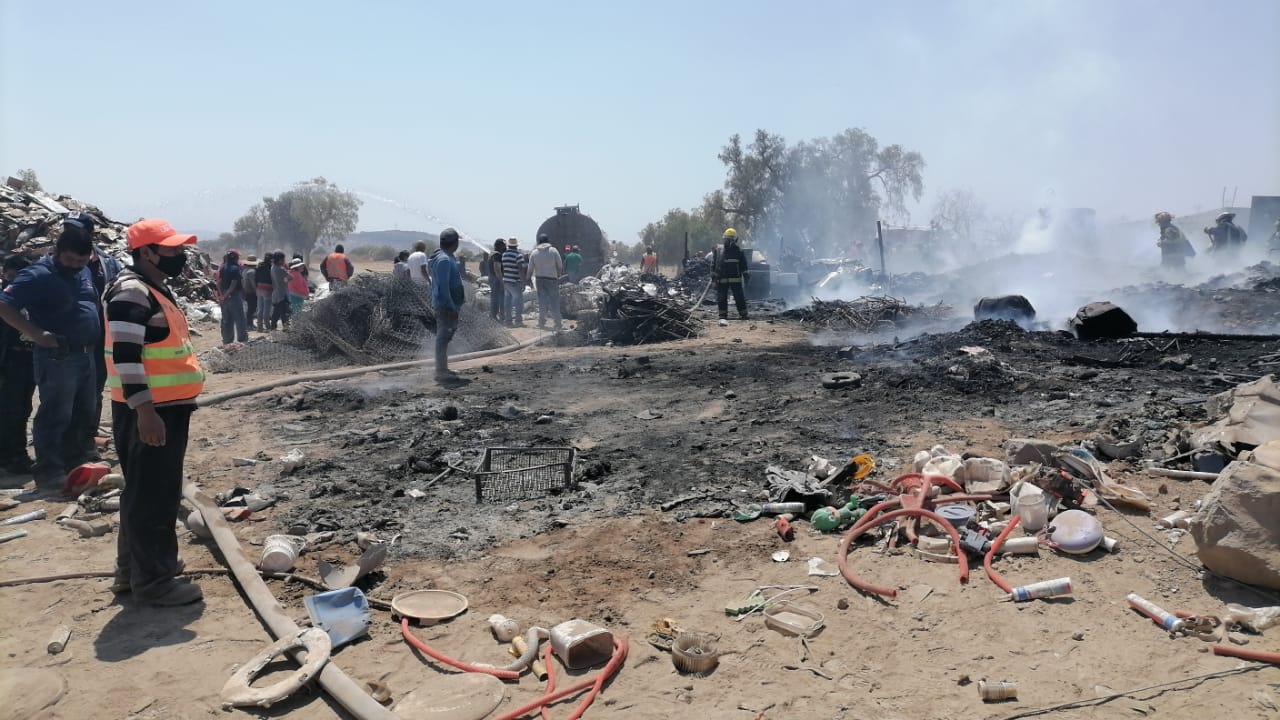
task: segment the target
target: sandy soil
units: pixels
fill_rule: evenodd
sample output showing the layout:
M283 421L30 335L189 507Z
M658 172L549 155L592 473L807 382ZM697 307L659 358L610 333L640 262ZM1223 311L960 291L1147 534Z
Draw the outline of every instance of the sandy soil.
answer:
M800 522L795 541L785 544L764 520L740 525L724 513L761 496L765 464L802 468L811 452L838 459L859 450L875 453L887 478L917 450L941 441L956 450L995 454L1007 437L1034 434L1065 442L1104 429L1147 433L1149 453L1181 423L1203 418L1187 400L1224 389L1273 343L1184 343L1177 349L1216 370L1195 374L1156 369L1164 353L1110 344L1082 345L1053 334L1030 337L997 327L869 349L843 361L794 324L764 322L710 328L703 339L643 348L541 347L458 366L471 384L445 392L419 373L376 374L349 381L297 386L200 410L195 419L189 477L214 493L239 485L270 489L283 501L235 527L251 557L264 536L290 528L335 531L335 540L304 555L299 568L314 575L315 558L351 559L356 529L403 536L390 563L361 584L377 599L418 588L447 588L468 596L471 610L447 624L417 630L419 637L447 653L476 662L507 662L484 621L493 612L544 625L581 617L631 639L631 657L586 716L594 718L929 718L1004 718L1032 709L1237 667L1193 639L1174 640L1125 607L1124 594L1135 591L1167 607L1214 613L1227 601L1260 605L1259 598L1203 577L1177 558L1194 560L1190 539L1155 530L1151 517L1098 511L1121 552L1074 557L1049 553L1001 561L998 569L1016 584L1070 575L1077 589L1070 599L1006 604L979 568L961 585L956 568L862 545L852 555L859 573L901 590L891 603L860 596L839 577L807 577L805 559L834 559L839 536L817 534ZM228 576L202 576L205 603L177 609L144 609L108 593L105 578L0 588L0 608L11 621L0 642L0 669L51 668L67 683L65 698L32 718L187 718L221 716L219 692L229 674L271 640ZM446 460L472 462L477 448L505 444L573 444L586 480L578 490L548 497L476 506L469 478L449 476L416 502L403 494L444 470ZM1265 670L1051 715L1064 718L1277 717L1280 675ZM338 650L334 660L357 679L384 681L395 695L446 682L451 671L410 652L387 612L375 611L369 638ZM0 579L111 568L115 536L84 540L46 520L23 525L31 535L4 545ZM758 615L737 621L722 610L759 585L817 585L803 601L825 613L826 627L807 647L766 627ZM644 642L650 624L662 617L720 637L721 666L703 678L677 674L667 654ZM1155 516L1190 505L1208 486L1148 480L1133 467L1113 463L1115 478L1139 486L1155 499ZM348 717L319 692L306 692L255 716ZM208 544L183 531L180 549L189 569L223 566ZM970 679L1017 681L1018 700L984 705ZM861 388L832 392L817 385L821 372L854 368L868 377ZM270 585L287 611L305 625L304 586L274 581ZM542 685L529 676L508 686L506 709L538 695ZM268 374L212 375L209 393L261 382ZM997 364L965 366L956 349L976 343L991 349ZM307 466L289 475L269 460L296 446L307 454ZM66 652L49 656L44 643L60 623L74 631ZM691 494L704 495L663 512L656 505ZM232 467L232 456L263 459L253 468ZM1254 637L1252 647L1277 649L1274 637ZM54 515L60 504L32 503L4 515L44 506ZM448 404L459 409L458 421L440 419ZM770 561L780 548L790 551L790 562Z

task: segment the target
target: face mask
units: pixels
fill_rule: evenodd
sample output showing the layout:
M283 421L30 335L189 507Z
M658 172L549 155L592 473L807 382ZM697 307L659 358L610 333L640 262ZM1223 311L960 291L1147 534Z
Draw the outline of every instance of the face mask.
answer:
M71 278L77 277L83 268L78 268L66 266L59 263L55 260L54 265L58 273L64 277Z
M155 266L164 274L169 277L176 277L181 274L186 265L187 259L185 252L173 256L158 256Z

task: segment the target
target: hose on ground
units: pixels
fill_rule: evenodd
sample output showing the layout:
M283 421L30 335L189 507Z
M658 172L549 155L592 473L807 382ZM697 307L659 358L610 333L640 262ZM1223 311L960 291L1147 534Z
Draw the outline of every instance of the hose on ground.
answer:
M551 646L548 642L545 649L543 662L547 673L547 687L544 693L544 697L550 696L554 694L556 685L556 678ZM549 710L544 704L540 709L540 714L543 720L553 720Z
M504 680L515 680L519 678L521 672L480 665L475 665L451 658L435 650L411 633L408 618L401 618L401 625L402 634L406 642L412 647L439 662L464 671L491 675ZM537 646L536 641L530 645L536 654Z
M578 720L591 704L605 683L620 669L628 654L629 643L626 637L614 637L614 653L603 670L594 678L588 678L562 690L554 691L500 716L495 720L516 720L526 714L591 687L591 691L569 717L569 720Z
M1280 664L1280 652L1271 652L1241 648L1223 644L1216 644L1212 646L1212 651L1215 655L1232 657L1252 661L1273 664Z
M200 407L207 407L230 400L304 382L338 380L378 371L388 371L408 369L433 363L433 358L405 361L333 371L323 371L298 375L260 384L200 397L197 402ZM539 337L499 348L453 356L448 359L453 362L463 362L513 352L533 345L543 341L546 336Z
M995 555L1003 545L1020 520L1020 516L1014 515L1007 526L992 543L984 559L984 567L990 580L1002 590L1007 593L1012 593L1012 588L993 567L992 563Z
M862 580L853 573L849 565L848 556L852 542L864 532L888 521L901 517L924 517L931 520L948 533L952 541L954 551L958 558L961 584L967 583L969 571L967 557L961 548L959 535L953 526L943 518L929 510L921 509L903 509L886 513L866 523L856 524L842 537L838 551L837 564L840 572L847 582L858 590L890 598L896 598L897 589L877 586Z

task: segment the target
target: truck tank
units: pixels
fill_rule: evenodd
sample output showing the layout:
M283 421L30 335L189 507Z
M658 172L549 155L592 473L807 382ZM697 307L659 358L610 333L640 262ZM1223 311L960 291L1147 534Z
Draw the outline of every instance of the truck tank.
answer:
M581 212L578 205L555 207L555 214L542 223L535 234L534 242L543 234L547 235L552 245L564 255L566 246L579 246L583 258L582 271L584 275L594 274L600 270L607 258L607 248L603 233L597 223L588 215Z

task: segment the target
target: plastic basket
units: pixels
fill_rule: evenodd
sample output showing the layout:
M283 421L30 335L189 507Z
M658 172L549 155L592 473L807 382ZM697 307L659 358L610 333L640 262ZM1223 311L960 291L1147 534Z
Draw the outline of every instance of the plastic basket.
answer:
M532 497L575 487L574 474L576 459L576 449L572 447L544 447L522 448L493 447L486 449L474 473L476 498L477 503Z

